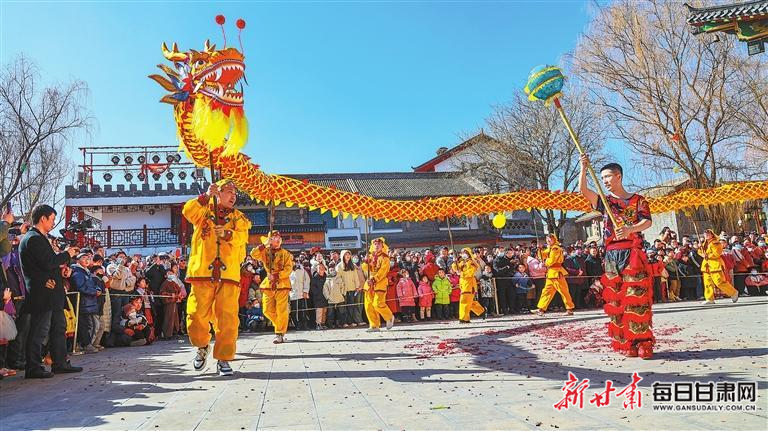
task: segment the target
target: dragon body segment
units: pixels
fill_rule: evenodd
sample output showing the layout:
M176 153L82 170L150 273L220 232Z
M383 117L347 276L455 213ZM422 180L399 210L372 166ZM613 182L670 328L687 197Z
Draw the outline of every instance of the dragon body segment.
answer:
M587 200L578 193L531 190L499 194L429 198L407 201L378 199L363 195L338 190L283 176L266 174L240 151L247 143L248 125L243 106L244 101L241 81L245 81L245 61L243 53L232 46L218 50L206 40L202 51L191 50L180 53L175 43L169 50L164 42L162 48L163 56L173 63L173 68L163 64L157 65L167 76L155 75L148 76L170 92L159 100L172 105L181 147L196 165L206 167L212 164L221 171L222 177L231 179L239 189L257 201L318 209L322 212L330 210L334 215L338 214L397 221L419 221L463 215L469 216L532 208L587 211L591 209ZM768 182L762 181L726 185L712 189L687 190L668 196L649 200L652 212L663 212L695 206L764 198L768 197Z

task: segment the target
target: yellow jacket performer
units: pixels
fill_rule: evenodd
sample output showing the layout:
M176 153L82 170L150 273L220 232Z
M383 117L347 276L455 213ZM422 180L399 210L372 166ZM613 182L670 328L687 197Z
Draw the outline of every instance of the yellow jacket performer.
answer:
M565 278L567 272L562 266L564 259L563 250L556 236L550 233L546 238L547 248L541 251L541 256L547 269L545 286L542 291L541 296L537 305L537 310L531 311L538 315L543 315L546 311L556 292L560 294L566 309L567 315L573 315L573 311L574 305L569 292L569 287Z
M388 253L388 248L383 237L374 239L370 247L368 255L365 262L363 263L362 268L367 280L364 288L365 293L364 300L364 307L369 324L368 332L378 332L380 329L382 317L386 323L386 328L391 329L394 324L394 317L386 302L386 295L388 283L387 275L390 269L390 259Z
M705 300L702 304L715 304L715 298L714 289L717 288L725 295L730 297L734 303L738 301L739 296L738 292L726 278L724 272L724 263L722 259L723 246L710 228L705 231L705 243L698 249L698 254L703 257L701 268L703 279Z
M289 305L289 295L291 290L290 275L293 270L293 257L290 252L282 248L282 236L277 230L269 231L268 237L262 237L262 244L251 250L251 257L262 263L268 275L261 283L260 288L262 292L262 307L264 315L272 322L276 336L273 343L280 344L284 342L287 330L290 310Z
M471 312L478 316L482 314L485 310L483 306L474 298L477 291L477 280L476 276L479 266L477 262L472 258L472 250L469 248L463 248L459 260L453 263L452 270L459 274L459 285L461 293L459 304L459 319L460 323L470 323Z
M198 348L193 364L196 371L204 369L210 350L210 325L213 321L216 337L213 352L219 374L224 376L234 374L228 362L234 359L239 326L238 309L240 266L246 255L246 246L251 223L241 212L235 209L237 190L233 183L228 180L223 180L210 186L206 193L187 202L183 209L183 215L194 227L186 280L191 284L191 291L187 303L187 327L191 344ZM214 197L217 204L218 215L214 210Z

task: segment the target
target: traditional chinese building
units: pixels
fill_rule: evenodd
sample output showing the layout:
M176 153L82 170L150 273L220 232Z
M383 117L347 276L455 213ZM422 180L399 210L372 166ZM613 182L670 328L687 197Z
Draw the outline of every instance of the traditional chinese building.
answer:
M69 234L82 244L101 245L111 250L122 249L130 253L147 254L160 251L184 253L191 234L191 227L181 215L182 204L208 189L206 173L189 163L171 147L111 148L83 148L84 160L77 184L65 188L65 222L70 227L86 219L93 226L84 232ZM363 218L333 216L331 212L284 206L266 207L240 195L238 207L252 222L250 243L255 245L270 227L281 231L286 248L294 251L318 246L324 249L360 249L366 243L366 236L383 236L392 247L420 248L453 242L455 247L472 246L491 246L497 243L499 232L490 227L488 217L459 217L447 220L416 222L386 222L382 220L370 220L367 229ZM378 172L293 175L288 176L322 186L333 186L340 190L386 199L411 200L426 198L478 194L485 192L469 178L458 172ZM529 229L519 225L518 230L525 235Z
M698 8L685 4L689 11L688 23L693 27L694 34L705 33L714 33L721 32L735 35L739 41L747 43L749 56L765 52L765 44L768 39L768 0L758 0L756 1L743 2Z

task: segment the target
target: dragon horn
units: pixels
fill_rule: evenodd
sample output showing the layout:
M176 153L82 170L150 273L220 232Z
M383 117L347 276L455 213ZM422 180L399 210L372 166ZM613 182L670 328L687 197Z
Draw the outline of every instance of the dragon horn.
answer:
M173 44L173 49L172 51L168 49L164 41L162 44L162 51L165 58L171 61L181 61L186 60L186 53L179 53L176 43Z
M204 44L204 50L209 53L215 51L215 44L210 44L210 41L207 39Z

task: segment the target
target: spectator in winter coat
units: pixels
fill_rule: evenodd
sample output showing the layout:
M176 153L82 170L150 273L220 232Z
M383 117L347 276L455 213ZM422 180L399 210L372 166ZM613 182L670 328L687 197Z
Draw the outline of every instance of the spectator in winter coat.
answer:
M102 350L105 348L100 344L105 332L109 332L109 324L111 317L111 308L109 292L110 278L106 276L103 266L99 265L94 265L89 268L97 288L103 293L97 297L98 309L96 315L97 316L96 323L97 324L95 334L91 344L98 350Z
M523 254L528 274L532 280L535 287L535 291L534 298L538 297L542 291L546 283L546 277L547 269L543 262L536 258L532 250L538 250L538 247L534 247L525 250Z
M696 286L697 288L697 277L700 277L700 271L696 271L695 267L691 260L690 254L681 254L679 262L677 260L677 274L680 280L680 299L694 300L697 299Z
M452 290L452 286L450 282L447 278L444 270L440 268L432 284L432 289L435 294L435 302L434 300L435 314L436 318L440 320L446 320L450 318L449 311L451 300L450 298Z
M289 319L296 330L310 329L312 318L309 313L309 301L311 276L301 263L296 263L292 272L289 277L291 286L291 291L289 295L291 314L290 312Z
M494 274L497 279L497 298L499 306L498 313L502 315L513 313L514 309L517 308L515 289L511 279L514 274L515 268L514 248L509 247L505 253L499 256L494 260L493 265ZM487 310L487 304L483 304Z
M401 278L396 287L398 301L404 321L415 321L415 314L416 298L418 297L418 293L408 270L404 269L400 271Z
M323 289L323 293L328 302L327 325L332 328L344 327L348 327L347 309L344 307L345 299L345 289L340 277L336 272L335 267L329 270Z
M349 250L342 250L340 257L341 261L336 266L336 272L339 278L337 281L343 288L345 299L345 308L347 320L344 324L346 326L356 326L364 324L363 314L363 303L358 299L362 299L364 279L361 279L359 268L355 263L352 254Z
M310 283L310 294L315 312L315 321L317 330L323 330L328 328L325 326L328 302L323 293L327 276L325 264L320 261L315 267Z
M531 307L528 300L528 292L535 288L532 281L526 271L526 266L522 263L517 266L517 269L512 278L512 283L516 290L516 294L518 298L518 303L526 312L530 312Z
M161 285L160 293L161 299L164 305L163 309L164 315L161 339L168 340L177 335L180 329L180 324L175 304L180 300L181 293L179 284L173 278L175 275L171 269L167 269L166 279Z
M448 279L451 283L450 304L451 319L456 319L459 315L459 304L461 296L461 290L459 284L460 278L458 274L452 272L448 275Z
M431 312L434 299L434 293L428 277L425 273L422 278L417 289L419 300L419 310L420 320L431 319Z
M441 247L440 254L435 263L438 267L443 269L448 275L452 266L454 260L452 256L451 257L449 252L448 247Z
M481 304L485 310L481 316L484 320L491 311L495 309L495 304L493 278L493 271L491 265L484 265L484 268L478 283L478 291Z
M438 272L439 268L435 261L435 256L431 251L427 251L424 255L424 260L425 262L421 269L420 275L426 275L430 283L433 282Z
M87 353L95 353L99 350L92 345L93 339L98 328L98 303L97 299L102 293L94 281L88 268L91 263L92 255L88 252L81 252L77 257L77 263L72 266L72 274L70 279L72 288L80 293L80 303L77 340L83 350Z

